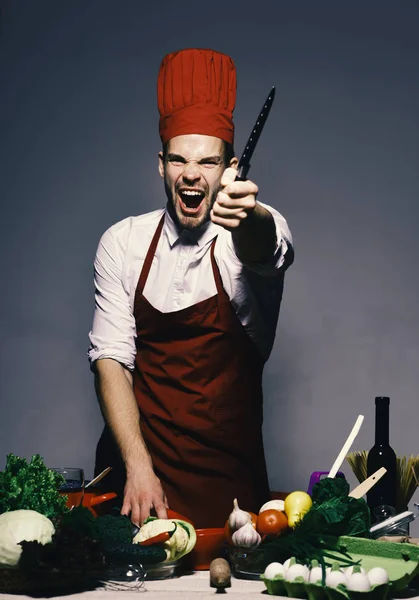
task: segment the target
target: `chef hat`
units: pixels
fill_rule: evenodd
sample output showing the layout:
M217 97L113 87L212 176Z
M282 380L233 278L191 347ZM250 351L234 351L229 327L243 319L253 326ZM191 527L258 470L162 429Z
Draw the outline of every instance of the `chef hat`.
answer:
M217 137L231 144L234 140L233 112L236 99L236 72L233 60L227 55L209 49L186 49L166 55L161 64L158 77L158 107L160 115L159 130L163 144L175 136L194 133Z

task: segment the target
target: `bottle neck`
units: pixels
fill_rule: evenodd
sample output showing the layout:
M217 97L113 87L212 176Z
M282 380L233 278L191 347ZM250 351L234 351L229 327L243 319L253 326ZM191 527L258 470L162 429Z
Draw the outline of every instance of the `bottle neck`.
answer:
M383 397L378 397L375 399L376 407L375 434L375 445L389 445L389 398Z

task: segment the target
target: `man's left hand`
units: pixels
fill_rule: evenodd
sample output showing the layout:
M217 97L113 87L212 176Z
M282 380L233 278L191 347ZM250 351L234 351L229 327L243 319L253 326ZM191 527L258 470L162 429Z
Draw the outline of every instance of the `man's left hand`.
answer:
M256 208L256 199L258 192L258 188L255 183L249 180L243 181L234 181L238 171L231 167L225 170L222 177L221 182L222 189L218 193L216 200L211 211L211 221L222 226L226 229L232 231L238 228Z

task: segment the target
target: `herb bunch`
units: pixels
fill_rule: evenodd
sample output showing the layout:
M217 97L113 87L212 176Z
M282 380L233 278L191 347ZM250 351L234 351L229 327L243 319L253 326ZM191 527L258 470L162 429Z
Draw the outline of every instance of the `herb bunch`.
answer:
M370 513L365 500L348 497L349 485L345 479L339 478L324 478L313 487L312 496L313 503L312 507L301 519L294 529L290 530L275 538L267 539L255 550L253 558L258 565L265 565L275 561L281 562L294 555L299 562L309 565L312 560L316 559L321 566L337 561L343 564L349 565L354 564L348 555L339 550L338 537L345 535L363 537L367 536L370 526Z
M4 471L0 473L0 513L21 509L34 510L54 520L69 511L66 505L66 498L59 493L58 488L65 483L64 476L46 467L42 458L39 454L34 454L29 462L25 458L21 458L13 454L8 454Z

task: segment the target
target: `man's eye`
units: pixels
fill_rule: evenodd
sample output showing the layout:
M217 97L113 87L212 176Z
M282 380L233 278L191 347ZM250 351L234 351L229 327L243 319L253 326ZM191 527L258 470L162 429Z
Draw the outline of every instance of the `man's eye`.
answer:
M185 163L179 160L170 160L169 162L174 166L179 167L183 165Z
M207 168L212 168L218 165L219 163L216 161L207 161L200 163Z

